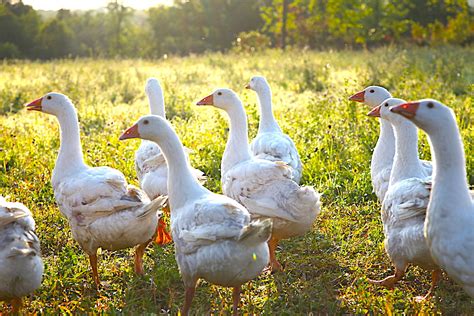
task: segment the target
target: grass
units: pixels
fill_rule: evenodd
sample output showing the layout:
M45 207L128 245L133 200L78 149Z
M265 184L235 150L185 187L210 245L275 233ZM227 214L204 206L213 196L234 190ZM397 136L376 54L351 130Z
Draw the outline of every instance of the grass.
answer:
M164 89L168 115L185 145L196 152L191 156L192 164L208 175L207 188L219 193L220 162L226 139L228 126L223 113L211 108L197 108L192 104L218 87L231 87L241 95L249 117L251 138L255 135L258 123L255 93L242 88L253 74L264 74L273 88L276 116L282 128L295 140L304 165L303 184L315 186L323 195L323 212L310 232L302 237L282 242L278 255L287 268L283 274L261 276L243 287L241 312L252 314L340 314L417 313L470 314L474 303L460 288L445 276L433 298L423 303L415 303L414 297L425 293L429 289L430 273L417 268L410 268L406 276L393 291L369 285L366 278L381 278L393 273L393 268L383 248L383 235L380 217L380 205L372 191L369 168L371 155L378 133L378 121L366 117L367 107L347 101L348 96L370 84L384 85L396 96L409 100L427 97L438 99L455 109L465 145L469 183L474 185L474 98L474 48L441 47L409 49L384 48L371 52L352 52L267 51L253 55L217 54L160 60L70 60L46 62L4 62L0 67L0 194L24 203L33 211L37 224L37 232L42 244L45 272L42 287L26 300L26 311L50 314L95 312L118 313L177 313L184 299L184 289L174 257L173 245L148 247L145 257L145 276L134 276L132 250L101 253L99 261L99 272L104 285L97 293L94 289L87 258L72 238L68 223L60 214L55 203L50 181L59 145L58 124L52 116L22 110L23 104L51 91L63 92L71 98L78 109L85 160L92 166L106 165L122 170L131 183L137 184L133 160L138 141L118 142L120 133L148 110L143 86L149 76L160 77ZM191 313L204 314L231 312L231 290L200 282ZM420 140L421 157L431 158L426 138L423 134Z

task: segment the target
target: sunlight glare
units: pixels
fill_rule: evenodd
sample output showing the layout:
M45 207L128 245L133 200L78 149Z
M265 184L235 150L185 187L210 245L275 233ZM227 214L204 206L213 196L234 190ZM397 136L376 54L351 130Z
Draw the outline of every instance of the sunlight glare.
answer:
M35 9L40 10L57 10L61 9L78 10L91 10L105 8L109 1L105 0L90 0L72 1L50 0L24 0L23 3L30 5ZM126 6L128 6L138 10L144 10L159 4L170 5L173 3L173 0L123 0L122 3Z

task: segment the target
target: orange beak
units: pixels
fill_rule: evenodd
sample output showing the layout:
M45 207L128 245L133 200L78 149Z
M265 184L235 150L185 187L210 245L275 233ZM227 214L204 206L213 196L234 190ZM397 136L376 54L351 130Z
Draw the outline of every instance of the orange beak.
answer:
M406 103L402 104L393 107L389 110L395 113L399 114L409 119L411 119L416 116L416 112L417 112L419 106L419 102L408 102Z
M361 91L353 95L349 98L349 100L359 102L364 102L365 100L365 91Z
M31 102L26 105L27 110L31 110L42 111L42 97Z
M200 101L195 104L200 105L213 105L213 96L212 94L204 98Z
M374 117L380 117L380 111L381 107L380 105L374 108L368 113L367 112L367 116Z
M140 138L140 135L138 131L138 126L139 125L135 124L124 132L119 138L119 140L129 139L134 138Z
M250 84L249 83L245 85L245 89L251 89Z

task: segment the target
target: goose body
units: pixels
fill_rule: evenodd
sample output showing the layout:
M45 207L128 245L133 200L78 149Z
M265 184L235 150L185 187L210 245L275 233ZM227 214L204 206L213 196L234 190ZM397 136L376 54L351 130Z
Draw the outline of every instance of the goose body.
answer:
M383 203L382 210L382 218L384 226L384 232L386 236L385 245L387 253L396 267L403 271L406 270L409 263L420 266L426 269L431 269L436 266L432 260L423 235L423 229L430 192L422 178L413 177L405 179L391 185L387 192L386 198Z
M135 166L140 186L147 194L150 197L167 196L167 186L168 170L165 159L158 146L152 142L143 140L135 154Z
M40 242L35 233L35 222L30 211L22 203L8 202L0 195L0 301L9 301L12 305L14 313L18 312L21 306L21 298L32 293L35 290L40 287L44 268L41 257Z
M135 154L135 165L140 186L147 194L151 199L161 196L167 196L167 184L168 170L165 159L158 145L154 142L147 140L142 140L139 148ZM154 78L149 78L146 83L145 90L148 100L151 114L166 118L165 113L165 108L162 88L158 80ZM197 169L190 167L194 176L201 181L205 181L206 178L203 172ZM189 150L187 148L185 151L187 161L189 158L187 154Z
M135 271L143 274L142 259L145 248L157 231L158 223L161 213L160 209L165 202L165 198L160 198L150 201L144 192L139 189L128 184L123 174L119 171L109 167L90 167L84 163L80 141L79 128L76 111L70 100L64 95L57 93L50 93L28 105L29 110L36 110L55 115L58 119L61 131L61 141L59 153L52 175L52 184L56 201L60 211L68 220L73 237L90 258L95 284L99 286L99 281L97 269L97 252L98 248L110 250L124 249L138 245L135 255Z
M383 202L384 198L389 186L390 179L395 153L395 134L391 123L381 116L380 121L380 134L373 152L371 163L371 178L375 194L380 202ZM392 98L392 96L389 91L382 87L378 86L370 86L353 95L349 98L350 100L365 103L371 110L378 106L387 99ZM431 162L422 160L420 160L420 166L424 177L430 176L432 172Z
M462 140L459 131L453 111L442 103L431 99L420 100L420 101L403 104L393 108L392 111L410 120L427 133L430 142L432 154L434 158L434 169L431 195L425 223L425 234L428 246L434 261L470 295L474 298L474 232L472 228L474 224L474 203L467 183L466 164Z
M296 183L300 183L302 172L302 166L300 158L294 142L287 134L283 133L274 117L272 109L272 94L271 89L267 81L264 77L254 76L246 87L253 90L257 93L259 99L260 117L259 127L257 135L250 145L251 153L258 158L273 161L284 161L291 169L292 178Z
M137 188L127 184L126 180L123 174L117 170L107 167L87 167L62 178L61 171L54 170L52 183L56 200L61 212L68 219L74 239L78 242L83 250L89 255L95 254L98 248L113 250L123 249L144 243L151 239L155 233L161 212L158 212L165 199L161 197L152 203L144 192Z
M439 276L439 268L433 260L424 236L423 231L430 191L430 178L426 178L421 166L421 162L418 157L418 136L417 128L410 122L391 112L390 107L406 103L402 99L388 98L382 104L372 110L369 115L374 116L379 116L392 124L394 130L396 142L395 146L396 150L388 188L382 204L382 219L385 237L385 249L395 267L395 275L381 281L373 282L390 287L403 276L409 264L420 266L425 269L433 271L434 280L429 295L433 289Z
M200 277L211 283L227 287L237 287L258 276L269 261L268 247L266 243L271 233L271 222L251 222L250 214L242 205L231 199L220 195L208 193L184 207L171 211L172 231L177 251L176 256L185 285L192 286ZM247 230L255 236L245 236Z
M234 288L234 312L236 312L239 300L240 286L244 283L256 277L268 263L269 257L269 250L266 243L270 236L272 228L271 221L252 221L249 213L246 208L229 197L212 193L201 185L196 179L192 173L185 155L181 142L169 123L161 117L151 115L143 117L133 126L122 135L120 139L133 138L143 138L154 141L159 145L167 161L169 170L168 187L172 234L175 245L175 255L186 290L186 298L182 313L186 315L189 311L194 293L197 280L202 278L213 284Z
M247 208L254 218L271 218L274 222L272 237L269 242L272 270L281 270L281 266L275 256L275 250L279 240L301 235L310 230L320 210L320 195L311 187L300 187L292 178L292 168L282 161L269 161L251 155L248 144L247 125L246 115L241 102L238 97L231 89L218 89L214 93L200 101L197 105L213 105L223 109L228 113L230 120L230 134L221 163L221 177L223 193L240 203Z
M257 158L248 160L240 163L222 173L222 189L224 194L234 199L249 209L254 218L272 218L274 225L272 238L279 240L302 235L310 230L315 219L319 212L319 195L310 187L301 187L292 180L292 171L286 164L279 162L273 163L269 161Z

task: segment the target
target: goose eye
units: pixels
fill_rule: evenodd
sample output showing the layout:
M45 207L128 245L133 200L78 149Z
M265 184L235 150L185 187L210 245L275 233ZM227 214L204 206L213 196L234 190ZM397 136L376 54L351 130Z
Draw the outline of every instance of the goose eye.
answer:
M53 98L51 96L47 96L47 99L50 100Z
M218 96L222 95L222 92L218 92L217 95L220 95Z
M150 124L149 123L149 121L148 120L144 120L143 124L146 125Z
M386 102L384 106L387 107L390 105L387 103Z
M428 109L429 108L433 108L434 106L435 105L431 102L427 104Z
M368 92L372 93L376 92L372 89Z

